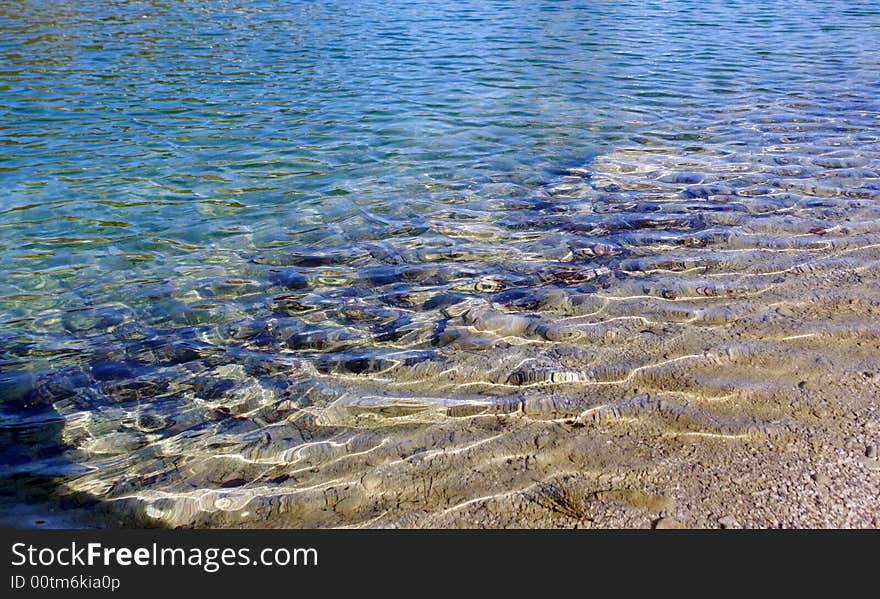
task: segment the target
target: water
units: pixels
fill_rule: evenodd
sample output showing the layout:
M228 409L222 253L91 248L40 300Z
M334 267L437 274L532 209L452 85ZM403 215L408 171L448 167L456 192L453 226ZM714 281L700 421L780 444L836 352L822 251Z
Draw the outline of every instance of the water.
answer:
M836 319L842 302L871 302L870 293L836 281L812 320L797 312L817 273L874 266L872 250L880 240L880 9L875 2L511 2L32 2L0 4L0 365L3 495L15 524L107 525L118 520L180 525L329 525L424 522L399 517L389 491L399 488L413 511L435 512L526 485L515 476L482 486L460 480L460 472L513 453L519 429L539 437L558 420L578 423L601 414L688 413L688 432L731 434L802 430L794 412L762 413L761 402L715 410L690 406L682 396L717 397L758 386L784 370L782 340L816 336L836 343L866 329L865 321ZM401 471L435 459L451 472L442 500L416 488L419 475ZM794 311L785 322L768 321L768 309L788 302ZM679 394L680 403L654 410L663 393ZM543 478L558 474L558 464L547 464Z

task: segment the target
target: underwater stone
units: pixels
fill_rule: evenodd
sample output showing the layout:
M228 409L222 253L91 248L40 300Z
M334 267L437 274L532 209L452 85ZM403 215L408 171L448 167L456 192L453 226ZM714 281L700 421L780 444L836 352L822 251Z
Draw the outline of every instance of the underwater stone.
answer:
M524 369L513 372L509 376L507 382L513 385L552 384L569 384L590 381L590 377L585 373L573 371L556 371L548 369L535 369Z
M572 300L568 293L560 289L547 289L539 296L538 303L538 309L545 311L569 312L572 308Z
M568 341L579 338L582 332L570 326L553 323L539 326L537 329L538 334L550 341L554 341L558 342L563 341Z
M116 454L131 452L143 447L147 442L146 438L143 434L132 431L127 431L123 432L115 432L102 435L87 442L83 448L88 451L95 453Z
M278 269L270 269L268 279L273 284L289 289L304 289L308 287L308 278L297 271L298 270L287 268L280 268Z
M62 323L66 330L78 333L93 331L97 333L109 331L126 322L134 320L134 312L126 306L121 304L115 304L86 309L72 310L65 313L62 317Z
M462 293L454 292L449 292L436 295L425 301L422 307L427 310L439 310L462 302L468 298L468 296Z
M136 417L133 423L136 428L142 432L148 433L152 433L160 431L172 426L175 422L173 418L164 416L160 414L141 412Z
M470 310L461 317L465 323L481 331L489 331L501 336L521 336L526 332L532 322L531 318L519 315L500 312L486 308L478 308Z
M36 383L36 377L30 372L9 370L9 371L0 373L0 402L12 401L21 398L33 389Z
M316 327L310 327L305 330L298 332L292 334L284 340L284 345L290 349L313 350L327 351L334 350L339 350L351 345L360 339L358 335L343 329L320 329Z
M262 319L244 319L236 321L222 324L218 326L218 331L222 338L237 340L243 340L252 338L267 331L267 322Z
M489 349L495 345L497 338L491 337L485 337L473 334L469 329L448 326L438 335L437 342L439 345L446 346L452 349L475 350Z
M92 365L91 369L91 373L94 379L98 381L119 380L135 378L139 374L140 370L138 365L126 362L100 362Z

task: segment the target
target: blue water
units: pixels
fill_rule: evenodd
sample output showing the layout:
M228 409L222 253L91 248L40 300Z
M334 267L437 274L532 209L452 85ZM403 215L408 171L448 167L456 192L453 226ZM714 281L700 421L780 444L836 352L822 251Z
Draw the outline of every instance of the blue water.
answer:
M474 351L496 364L506 337L467 302L481 301L525 316L507 335L565 345L550 323L539 321L602 290L626 289L627 260L659 256L657 232L680 232L697 248L746 226L767 207L810 208L802 199L824 196L878 200L878 125L880 125L880 6L875 1L0 2L0 431L3 440L3 497L24 511L17 524L33 523L26 503L58 509L134 491L222 487L203 473L187 474L188 459L213 451L205 435L224 435L235 452L247 452L251 438L305 409L310 419L298 436L289 434L266 444L282 452L328 437L345 438L363 424L335 420L327 408L340 398L369 399L369 410L411 413L383 397L401 395L400 381L444 407L462 397L481 406L517 403L519 394L466 386L486 380L491 367L456 367ZM712 222L712 197L754 198L741 206L746 221ZM803 216L798 233L835 224L840 211L852 206L826 206ZM550 291L577 292L579 298L543 309L540 300ZM765 242L790 238L781 220L761 230ZM459 368L451 387L437 388L438 373ZM470 337L463 327L496 332L494 341ZM93 472L116 466L116 486ZM533 381L495 372L495 383ZM662 282L648 291L673 294Z

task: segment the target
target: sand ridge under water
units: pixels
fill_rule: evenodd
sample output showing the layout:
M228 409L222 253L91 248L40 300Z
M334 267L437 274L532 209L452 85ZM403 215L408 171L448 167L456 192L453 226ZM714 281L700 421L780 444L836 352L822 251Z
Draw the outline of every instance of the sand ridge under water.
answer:
M0 502L3 521L16 526L345 527L878 526L878 258L880 254L880 64L877 59L877 3L833 0L763 4L719 2L404 2L270 2L159 3L30 3L0 8L4 124L0 128Z
M405 259L387 280L374 281L370 294L322 304L313 289L294 281L300 306L235 325L200 329L200 370L191 384L197 408L163 411L178 420L169 424L152 404L85 412L61 402L54 407L65 418L64 443L81 448L86 473L67 483L70 493L100 498L110 518L172 526L428 526L877 526L878 506L877 413L880 234L878 140L863 138L859 153L839 148L835 138L803 141L792 135L791 141L744 152L725 150L684 153L663 147L625 149L601 156L543 191L530 218L521 218L511 235L502 235L504 213L456 213L432 225L464 243L475 255L448 255L441 261ZM428 279L393 302L384 301L400 279L479 265L491 253L494 274L460 290L462 276ZM117 394L155 381L155 376L110 388ZM221 359L208 351L219 339L226 348ZM777 129L800 130L801 123L776 122ZM151 401L174 401L180 387ZM522 289L516 277L533 277L536 282ZM188 414L206 423L193 427Z

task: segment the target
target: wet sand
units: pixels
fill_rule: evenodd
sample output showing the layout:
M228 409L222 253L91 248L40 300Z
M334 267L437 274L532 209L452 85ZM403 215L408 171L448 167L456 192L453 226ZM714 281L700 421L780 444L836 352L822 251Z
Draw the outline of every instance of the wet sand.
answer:
M875 179L847 171L874 163L827 151L816 152L808 182L796 177L796 167L775 155L744 163L741 156L624 151L603 157L546 192L567 202L598 191L607 195L604 214L590 201L579 204L589 217L567 208L564 223L580 242L569 254L545 253L555 284L505 296L485 280L485 295L454 296L429 310L431 328L413 327L436 350L425 360L397 336L400 359L387 349L383 360L339 361L307 361L283 352L262 366L304 383L296 392L310 401L271 394L247 365L218 365L216 374L245 381L210 404L223 426L166 437L145 445L120 432L96 436L94 422L64 428L67 443L104 443L89 464L99 469L68 483L70 492L102 498L102 520L136 525L232 527L877 527L880 519L880 236ZM608 242L609 232L636 202L639 223ZM699 212L699 226L676 225L685 214ZM742 185L742 173L762 179L755 189ZM462 227L460 235L486 234L485 226ZM127 442L134 442L134 452L114 450Z
M162 524L223 526L508 527L875 527L880 525L880 464L876 454L880 435L880 344L877 333L880 294L875 280L880 252L868 249L869 266L830 272L802 279L795 288L782 287L765 297L771 305L714 340L704 327L684 327L664 341L666 362L646 367L621 384L596 387L562 384L506 414L439 418L429 426L419 417L398 416L399 423L351 437L329 461L324 455L337 447L317 445L315 458L300 454L288 464L248 467L232 459L225 476L254 478L253 492L264 501L261 509L250 493L199 492L163 496L174 508L169 512L145 510ZM223 482L222 460L213 460L191 474ZM259 488L260 480L275 481L283 475L296 484ZM818 287L835 290L824 297L815 296ZM181 511L183 497L198 505ZM136 509L144 505L140 498L126 503ZM161 494L149 506L162 505Z

